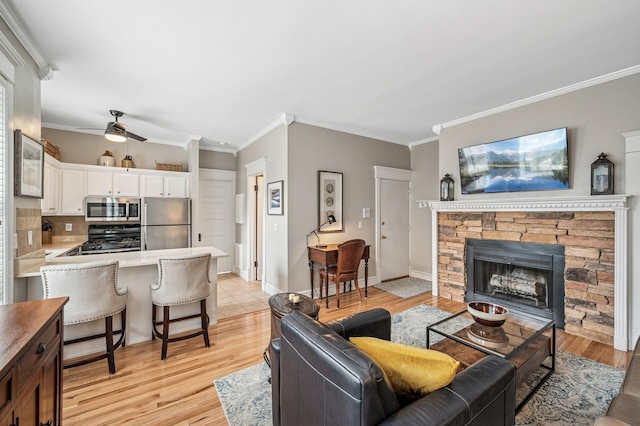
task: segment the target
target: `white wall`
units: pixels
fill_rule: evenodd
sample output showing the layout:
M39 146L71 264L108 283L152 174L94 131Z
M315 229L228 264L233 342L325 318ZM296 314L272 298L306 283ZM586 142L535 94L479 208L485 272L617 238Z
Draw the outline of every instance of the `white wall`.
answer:
M630 209L629 214L629 251L628 272L629 294L630 302L629 306L630 318L630 345L633 346L640 335L640 290L640 131L626 134L625 154L626 170L626 194L631 196L628 201Z

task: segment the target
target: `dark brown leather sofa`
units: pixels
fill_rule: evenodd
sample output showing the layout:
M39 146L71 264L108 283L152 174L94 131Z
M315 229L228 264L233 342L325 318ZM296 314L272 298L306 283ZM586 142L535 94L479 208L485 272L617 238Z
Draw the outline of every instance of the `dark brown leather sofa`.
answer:
M640 425L640 337L637 342L623 382L619 393L611 402L605 416L598 417L595 422L595 426L612 426L635 425Z
M375 362L347 340L353 336L370 336L390 340L391 318L389 312L383 309L375 309L350 316L340 321L323 324L297 312L282 318L281 338L273 340L270 345L274 425L407 425L513 425L515 420L515 367L509 362L496 356L487 356L458 374L450 385L412 402L403 405L393 390L385 374Z

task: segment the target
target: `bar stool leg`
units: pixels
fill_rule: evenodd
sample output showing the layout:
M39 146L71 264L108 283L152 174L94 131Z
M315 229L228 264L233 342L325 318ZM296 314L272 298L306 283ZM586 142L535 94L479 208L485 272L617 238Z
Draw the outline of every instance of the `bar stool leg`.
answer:
M156 338L156 332L155 334L156 329L157 313L157 309L156 305L152 303L152 340L155 340Z
M210 346L209 336L208 332L209 318L206 311L206 299L204 299L200 301L201 311L201 323L202 327L205 346L205 347L209 348Z
M105 327L106 331L105 335L106 341L106 347L108 363L109 373L111 374L115 374L115 363L114 356L113 333L113 316L109 316L105 318Z
M162 343L162 347L161 360L165 360L167 356L168 343L169 337L169 306L164 306L163 309L164 317L163 321Z

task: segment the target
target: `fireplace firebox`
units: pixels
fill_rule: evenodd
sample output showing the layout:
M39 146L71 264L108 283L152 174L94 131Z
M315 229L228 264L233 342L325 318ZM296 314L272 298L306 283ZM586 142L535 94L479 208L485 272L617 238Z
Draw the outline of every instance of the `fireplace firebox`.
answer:
M466 260L467 276L466 301L488 301L543 317L555 320L557 328L564 328L564 273L565 265L564 246L506 241L467 239Z

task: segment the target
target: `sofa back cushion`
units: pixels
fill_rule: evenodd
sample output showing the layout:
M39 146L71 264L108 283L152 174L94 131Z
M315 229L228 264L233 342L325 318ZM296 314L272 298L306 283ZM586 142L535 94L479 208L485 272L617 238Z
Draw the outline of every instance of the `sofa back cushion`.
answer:
M376 425L399 408L399 402L386 376L380 367L369 357L331 329L303 314L296 312L283 317L281 326L280 391L281 422L283 426L290 425Z

